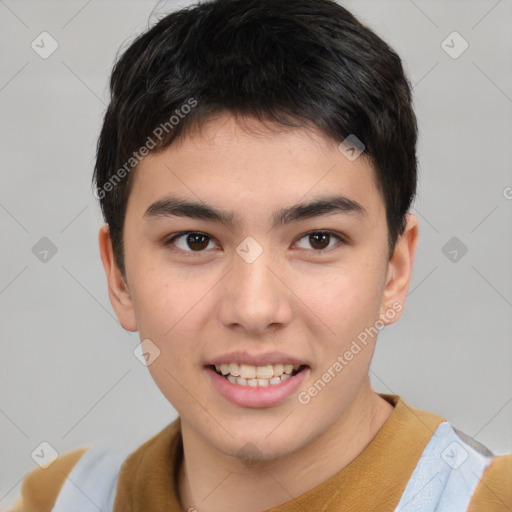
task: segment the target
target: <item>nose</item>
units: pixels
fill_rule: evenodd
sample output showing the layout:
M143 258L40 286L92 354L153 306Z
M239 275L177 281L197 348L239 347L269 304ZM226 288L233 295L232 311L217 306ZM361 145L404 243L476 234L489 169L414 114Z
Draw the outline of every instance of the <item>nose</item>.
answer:
M272 256L269 251L263 251L255 261L249 262L237 254L234 255L233 266L223 282L222 294L220 300L219 314L221 323L228 327L243 330L248 334L265 334L290 323L292 315L292 309L290 301L292 293L287 286L283 271Z

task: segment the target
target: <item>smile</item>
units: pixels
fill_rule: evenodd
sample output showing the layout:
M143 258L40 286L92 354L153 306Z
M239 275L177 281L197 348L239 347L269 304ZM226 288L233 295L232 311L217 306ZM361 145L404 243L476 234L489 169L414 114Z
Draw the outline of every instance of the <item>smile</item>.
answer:
M301 365L285 364L269 364L261 366L233 363L212 366L217 374L222 376L233 384L237 384L241 386L256 387L265 387L278 385L295 375L301 370Z

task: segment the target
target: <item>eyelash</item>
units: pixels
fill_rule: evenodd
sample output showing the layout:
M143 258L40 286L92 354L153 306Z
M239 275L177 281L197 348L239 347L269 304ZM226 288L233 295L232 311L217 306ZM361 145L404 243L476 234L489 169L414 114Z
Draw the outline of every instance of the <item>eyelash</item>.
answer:
M344 236L336 232L328 230L317 230L305 233L298 238L297 242L310 235L315 234L325 234L335 238L342 244L346 244L347 242ZM187 231L173 235L162 244L165 246L171 246L179 238L186 235L193 234L203 235L209 239L215 241L215 239L205 233L197 231ZM197 251L187 251L178 248L173 250L184 253L188 257L197 257L205 253L207 250ZM312 253L320 256L333 249L336 246L325 249L311 249Z

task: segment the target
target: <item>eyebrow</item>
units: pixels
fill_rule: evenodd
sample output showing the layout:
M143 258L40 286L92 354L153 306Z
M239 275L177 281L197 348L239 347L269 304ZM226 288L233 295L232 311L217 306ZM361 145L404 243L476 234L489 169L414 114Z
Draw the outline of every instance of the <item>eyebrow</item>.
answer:
M277 211L272 215L273 228L299 221L335 213L354 214L361 216L367 216L367 210L359 203L346 197L337 195L317 198L310 202L296 204ZM169 196L156 201L149 206L143 216L144 218L165 217L175 216L216 222L233 229L237 219L234 213L226 210L214 207L205 203L191 201L176 197Z

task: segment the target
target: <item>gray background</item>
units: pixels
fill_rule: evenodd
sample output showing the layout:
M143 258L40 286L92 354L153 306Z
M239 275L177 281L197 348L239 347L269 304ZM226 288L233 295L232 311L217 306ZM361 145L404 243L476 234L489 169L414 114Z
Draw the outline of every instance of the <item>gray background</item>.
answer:
M2 356L0 360L0 510L14 502L25 474L37 467L30 454L44 440L61 453L113 436L135 448L175 418L175 411L160 393L145 367L132 355L139 335L123 331L111 310L97 245L97 232L102 219L90 186L96 140L107 100L107 80L119 46L125 46L161 14L190 2L169 2L156 4L150 1L26 1L0 0L0 66L1 152L0 225L3 245L0 254L0 296ZM438 413L497 453L512 452L512 92L512 1L359 0L342 2L399 51L413 84L420 129L419 155L421 175L418 198L412 211L420 218L420 238L411 287L402 320L381 332L371 374L377 391L399 394L413 406ZM48 59L42 59L30 46L42 31L48 31L60 46ZM458 31L470 47L455 60L447 54L440 43L453 31ZM31 250L42 237L48 237L58 250L43 263ZM441 250L452 237L459 239L458 261L451 261ZM461 258L460 243L469 250ZM454 40L454 50L461 48L460 41Z

